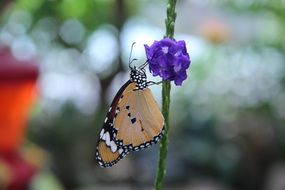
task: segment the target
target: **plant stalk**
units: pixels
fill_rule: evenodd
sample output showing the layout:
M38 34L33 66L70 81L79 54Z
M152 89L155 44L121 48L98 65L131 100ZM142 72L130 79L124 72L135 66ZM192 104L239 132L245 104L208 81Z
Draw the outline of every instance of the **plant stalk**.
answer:
M162 113L164 117L165 121L165 129L163 138L161 140L159 150L159 155L158 164L155 182L155 190L162 190L163 186L163 184L166 172L167 161L168 143L169 123L169 119L170 111L169 113L170 103L170 97L171 85L170 81L163 81L162 88ZM177 0L168 0L167 7L167 16L165 21L166 29L166 33L164 37L170 38L173 39L174 34L174 30L176 15L175 8Z

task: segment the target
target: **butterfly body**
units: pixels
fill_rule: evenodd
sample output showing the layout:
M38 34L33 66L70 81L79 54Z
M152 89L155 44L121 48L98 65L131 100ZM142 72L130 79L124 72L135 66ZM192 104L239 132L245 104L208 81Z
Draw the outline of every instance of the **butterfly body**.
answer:
M163 134L164 126L164 119L156 102L155 101L149 88L146 76L144 69L139 69L135 68L131 68L130 79L120 89L117 93L108 112L102 129L101 129L96 152L96 159L101 167L110 167L115 164L131 151L137 151L147 147L159 141Z

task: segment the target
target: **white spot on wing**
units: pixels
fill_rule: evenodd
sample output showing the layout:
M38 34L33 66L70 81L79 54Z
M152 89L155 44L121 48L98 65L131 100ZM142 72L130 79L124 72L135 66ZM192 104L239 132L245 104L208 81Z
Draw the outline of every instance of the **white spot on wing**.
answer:
M106 132L105 135L105 141L108 146L110 146L110 137L109 132Z
M108 119L108 117L106 117L104 121L104 123L106 123Z
M120 155L123 151L123 149L121 148L118 150L119 152Z
M104 129L102 129L100 133L100 137L101 139L104 133Z
M114 141L110 141L110 144L112 152L116 152L117 150L117 146Z
M102 136L102 140L106 140L106 134L105 132Z

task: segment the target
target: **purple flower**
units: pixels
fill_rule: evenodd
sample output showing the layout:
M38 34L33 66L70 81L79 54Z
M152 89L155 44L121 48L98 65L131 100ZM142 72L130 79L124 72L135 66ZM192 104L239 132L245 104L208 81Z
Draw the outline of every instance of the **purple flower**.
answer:
M187 52L185 41L177 41L167 38L165 38L159 41L155 41L151 46L145 45L144 44L147 57L149 64L149 69L153 76L160 76L164 80L174 81L175 85L181 86L183 82L187 77L186 69L190 67L190 58Z

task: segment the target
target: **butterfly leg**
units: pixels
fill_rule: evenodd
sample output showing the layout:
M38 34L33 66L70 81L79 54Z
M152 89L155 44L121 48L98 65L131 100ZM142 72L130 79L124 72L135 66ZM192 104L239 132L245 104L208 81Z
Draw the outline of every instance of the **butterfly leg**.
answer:
M133 42L131 47L131 51L129 57L129 66L130 70L132 67L131 66L132 62L138 60L136 59L132 59L131 61L131 59L133 48L136 42Z
M148 81L147 84L147 86L156 85L158 85L162 83L163 81L156 82L152 81Z
M140 66L139 65L139 69L141 69L145 68L148 64L149 63L148 60Z

